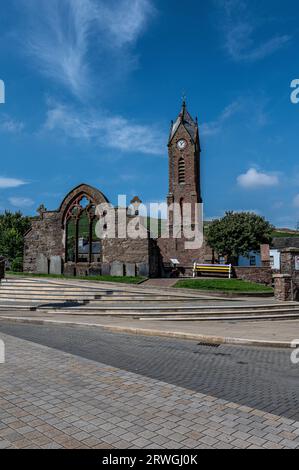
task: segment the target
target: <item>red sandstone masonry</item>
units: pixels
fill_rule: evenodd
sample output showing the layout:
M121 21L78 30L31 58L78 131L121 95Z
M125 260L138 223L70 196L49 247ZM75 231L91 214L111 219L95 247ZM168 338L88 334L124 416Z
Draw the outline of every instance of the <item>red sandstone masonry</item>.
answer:
M241 279L247 281L258 283L270 286L272 285L272 281L273 275L271 267L234 267L234 270L236 278Z

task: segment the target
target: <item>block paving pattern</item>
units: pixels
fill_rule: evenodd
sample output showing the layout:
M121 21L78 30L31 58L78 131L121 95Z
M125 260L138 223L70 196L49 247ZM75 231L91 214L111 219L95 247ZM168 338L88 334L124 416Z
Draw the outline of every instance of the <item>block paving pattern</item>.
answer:
M125 371L17 338L0 334L6 345L6 364L0 364L0 449L12 448L75 449L79 448L118 449L136 448L160 449L247 448L299 448L299 422L173 385Z

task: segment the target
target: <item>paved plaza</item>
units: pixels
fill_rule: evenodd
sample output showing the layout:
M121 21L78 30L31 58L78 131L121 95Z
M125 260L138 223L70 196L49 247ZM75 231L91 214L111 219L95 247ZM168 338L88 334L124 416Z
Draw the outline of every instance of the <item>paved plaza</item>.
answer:
M81 350L76 355L63 351L59 342L51 347L36 343L45 341L42 334L37 340L38 331L7 331L16 325L1 326L0 336L6 343L6 363L0 366L1 389L0 410L0 448L164 448L168 449L235 448L299 448L299 422L297 401L298 379L297 369L288 368L282 378L289 351L268 351L261 361L259 349L253 349L248 352L249 370L238 378L239 369L235 369L236 383L243 384L245 375L254 382L252 389L248 389L247 402L252 394L263 399L265 404L272 397L269 389L280 391L280 398L292 386L285 402L271 404L277 413L266 411L266 406L245 406L246 392L238 401L220 398L222 383L224 395L228 396L227 392L228 382L221 382L215 357L215 378L218 382L218 393L203 393L195 388L202 389L201 381L197 380L197 385L191 386L191 367L186 372L186 378L182 377L182 367L177 370L178 380L172 380L166 371L174 369L174 363L181 357L182 364L192 356L200 363L203 353L199 347L197 355L193 353L197 343L119 335L104 333L102 348L87 328L84 332L74 327L61 332L66 335L65 343L69 346L72 336L75 346L79 335L81 339ZM238 349L235 354L232 347L221 346L217 351L227 374L230 360L230 373L232 378L235 364L234 355L240 356L238 368L246 366L241 362L246 362ZM144 339L144 351L164 351L166 356L160 358L159 379L148 372L156 367L153 354L144 353L142 359L149 361L141 368L136 357L140 344L133 341ZM111 343L111 357L118 358L127 342L128 350L124 361L131 362L131 368L123 362L119 367L111 365L103 352ZM45 336L53 339L56 333L45 330ZM269 363L269 368L264 387L262 378ZM195 368L192 374L200 378L200 370ZM257 372L252 373L254 359L257 363ZM211 387L211 371L206 378ZM94 359L86 358L88 350ZM274 365L270 353L276 358ZM245 348L243 354L250 350Z

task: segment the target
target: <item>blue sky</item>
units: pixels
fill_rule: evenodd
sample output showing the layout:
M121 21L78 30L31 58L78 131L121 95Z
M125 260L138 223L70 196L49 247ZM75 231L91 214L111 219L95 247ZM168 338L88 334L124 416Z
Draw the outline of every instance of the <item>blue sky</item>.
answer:
M165 200L168 188L167 138L171 119L175 119L180 109L182 93L186 93L189 112L199 118L202 147L202 180L206 219L222 216L225 210L251 210L267 217L276 225L294 227L299 220L299 170L298 151L299 107L290 102L290 82L299 77L298 29L299 5L295 0L272 0L258 0L61 0L3 0L0 21L0 77L6 85L6 104L0 104L1 161L0 166L0 211L21 209L25 214L34 214L37 207L43 202L48 209L56 209L66 192L82 182L98 187L114 204L118 194L137 195L146 203Z

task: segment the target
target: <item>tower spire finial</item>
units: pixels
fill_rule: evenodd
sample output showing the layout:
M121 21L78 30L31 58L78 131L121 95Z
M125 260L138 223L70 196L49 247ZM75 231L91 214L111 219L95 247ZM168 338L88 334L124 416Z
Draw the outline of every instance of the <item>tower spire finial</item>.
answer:
M187 98L186 95L185 90L183 90L182 97L182 102L183 108L186 108L186 102Z

